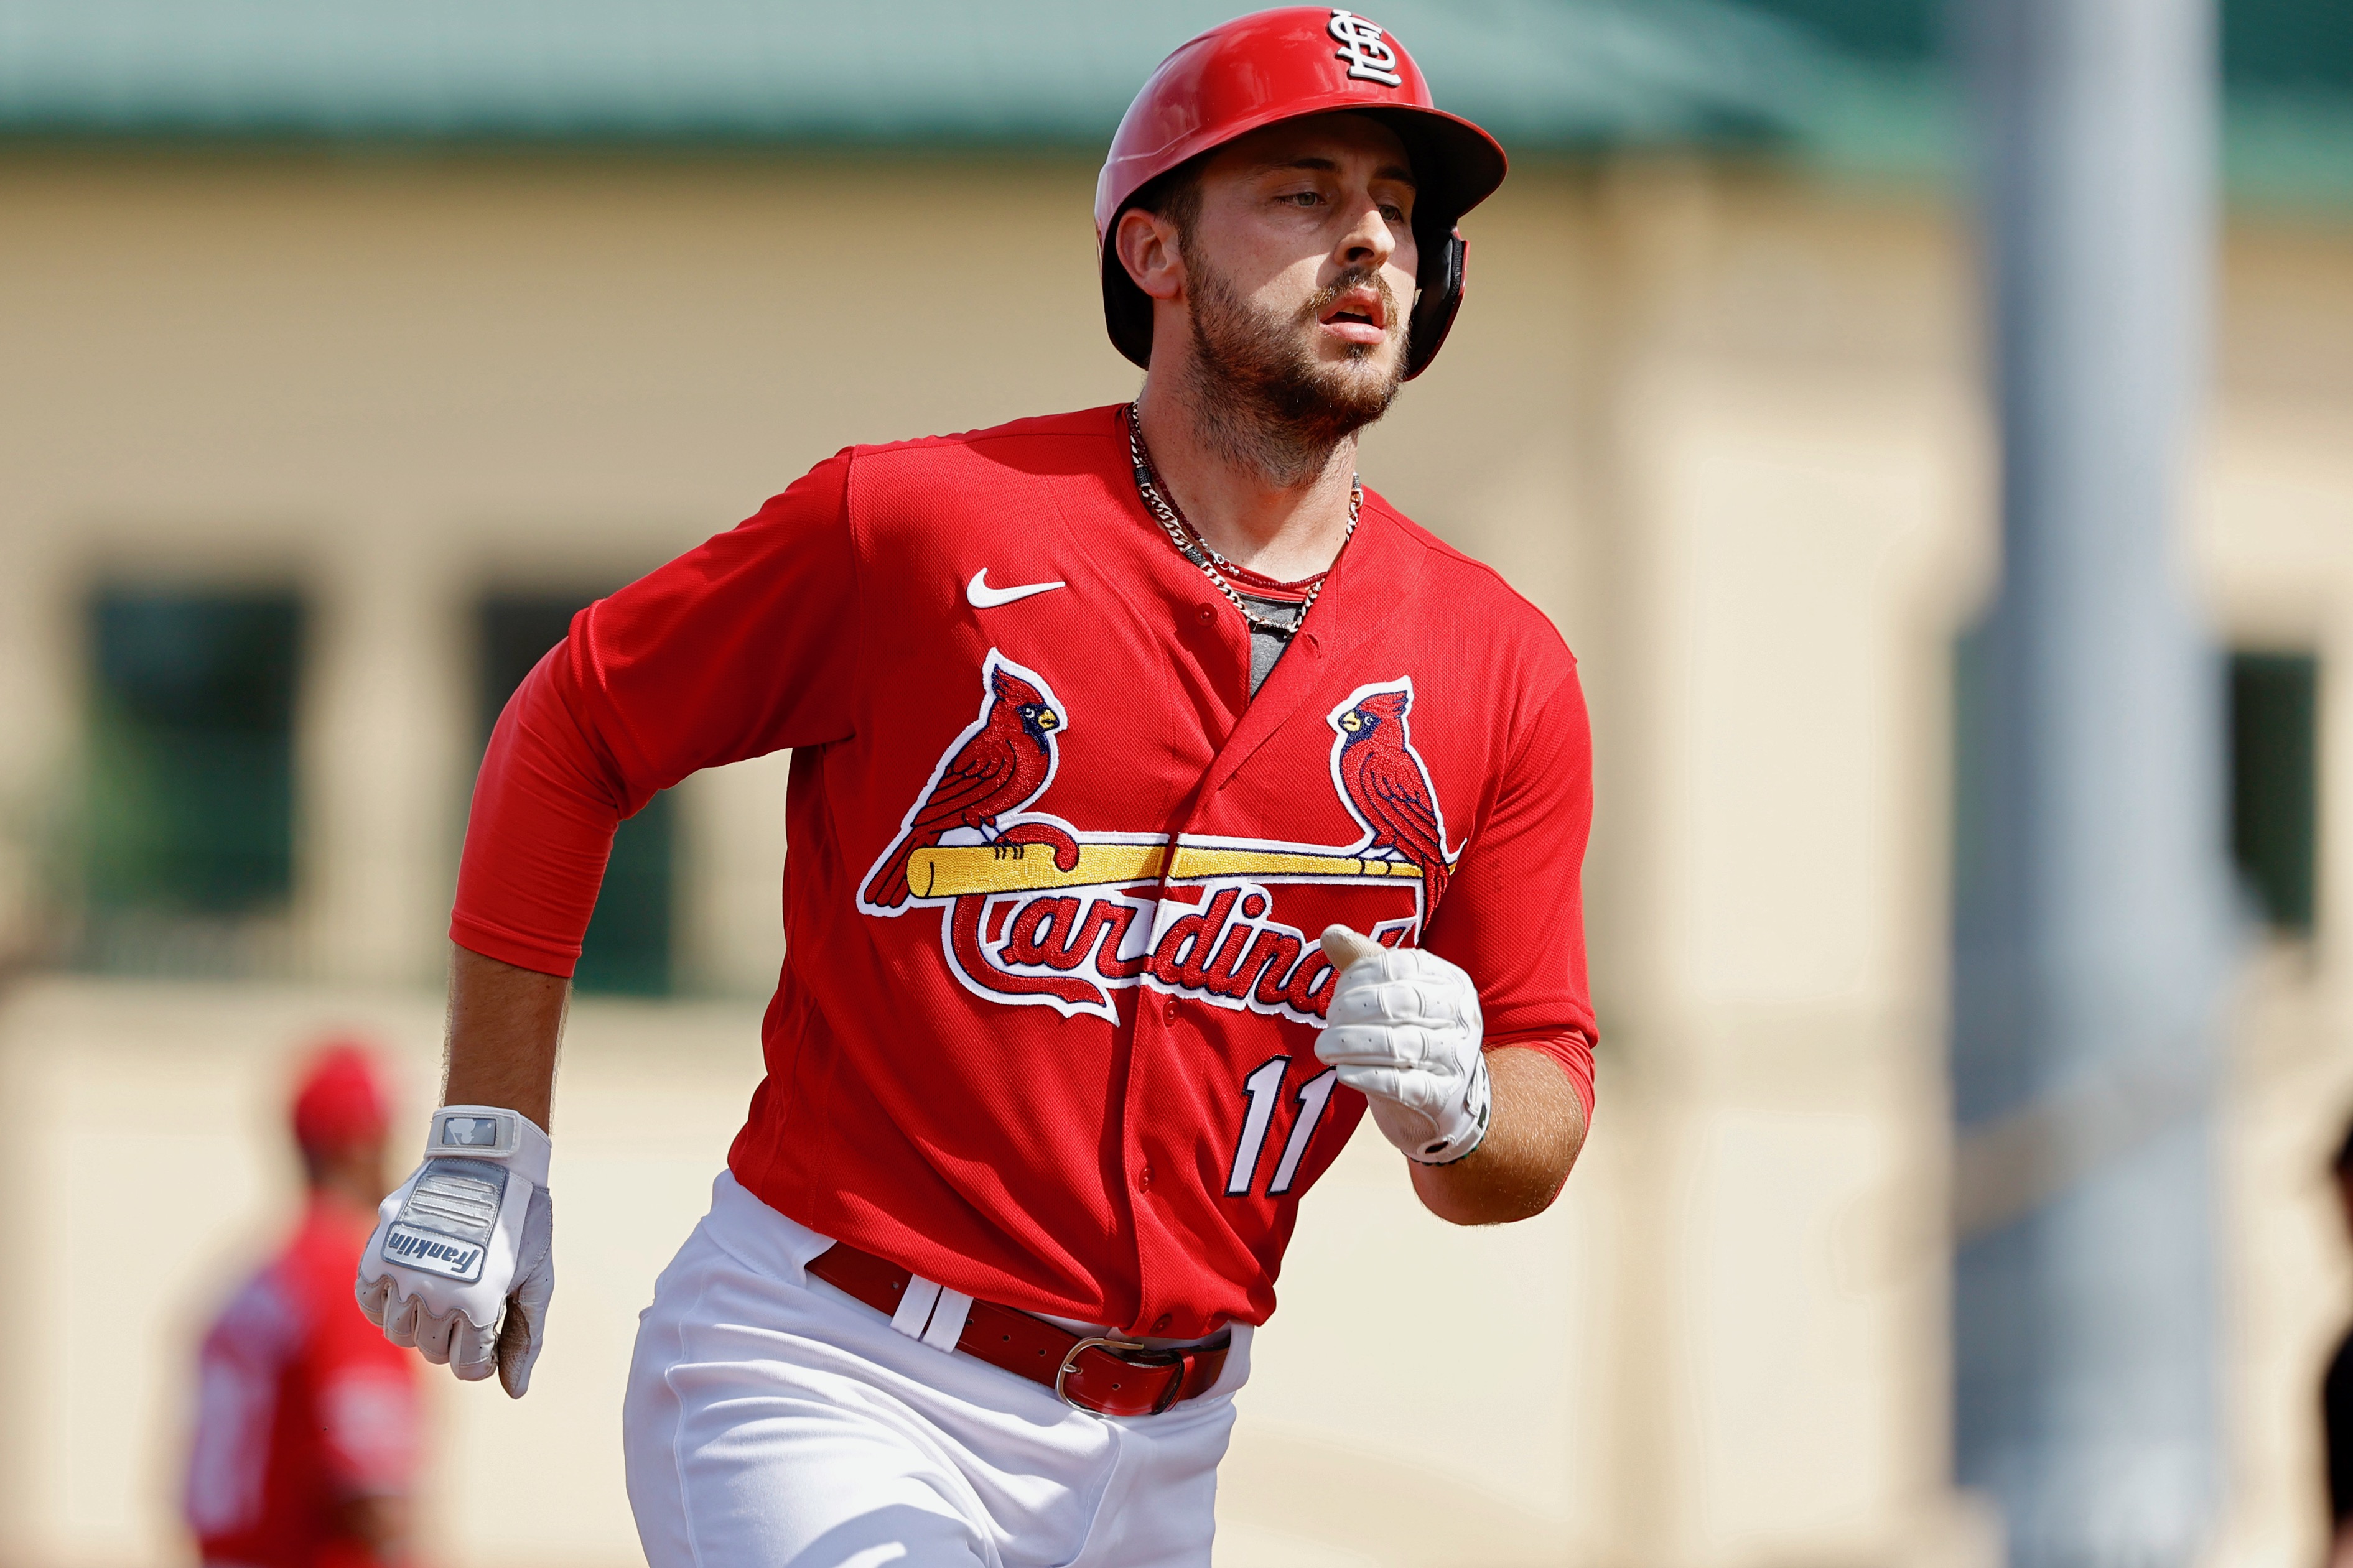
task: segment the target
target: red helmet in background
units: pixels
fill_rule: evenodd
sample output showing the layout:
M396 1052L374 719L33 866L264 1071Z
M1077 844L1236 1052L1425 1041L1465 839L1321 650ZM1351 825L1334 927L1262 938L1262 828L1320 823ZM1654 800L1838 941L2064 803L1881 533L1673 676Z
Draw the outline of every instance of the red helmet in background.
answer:
M1417 186L1414 226L1419 255L1419 296L1410 315L1406 378L1417 375L1436 357L1461 300L1466 247L1455 227L1459 218L1496 189L1506 173L1506 156L1493 138L1467 120L1438 110L1421 72L1400 45L1376 24L1345 9L1301 5L1261 12L1223 24L1182 45L1157 68L1123 118L1099 178L1094 214L1107 326L1115 347L1138 366L1148 365L1152 331L1151 301L1129 277L1108 241L1119 216L1149 182L1263 125L1336 110L1374 113L1400 136L1413 163Z
M299 1077L290 1109L292 1130L297 1142L308 1152L327 1152L374 1141L384 1136L388 1125L390 1100L385 1075L375 1051L354 1039L337 1038L323 1043L312 1050Z

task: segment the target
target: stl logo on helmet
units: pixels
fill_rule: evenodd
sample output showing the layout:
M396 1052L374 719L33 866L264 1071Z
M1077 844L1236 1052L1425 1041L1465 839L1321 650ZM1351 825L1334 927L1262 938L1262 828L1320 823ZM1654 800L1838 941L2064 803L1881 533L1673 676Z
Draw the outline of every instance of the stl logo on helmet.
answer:
M1327 26L1331 37L1342 46L1335 57L1350 64L1347 79L1375 81L1394 88L1403 87L1403 79L1398 69L1398 57L1395 48L1386 40L1384 27L1345 9L1335 8Z
M1444 890L1463 847L1449 845L1431 776L1410 739L1411 678L1360 686L1330 712L1329 780L1363 836L1350 845L1081 830L1060 817L1028 809L1051 787L1069 715L1046 680L992 649L983 663L980 712L948 746L861 886L857 908L864 915L893 919L926 906L943 910L940 937L948 966L966 990L992 1002L1116 1019L1113 993L1139 986L1307 1023L1323 1019L1337 974L1309 931L1276 919L1277 887L1303 885L1387 893L1411 905L1404 918L1356 921L1388 946L1416 939ZM1198 905L1158 896L1163 882L1199 888Z

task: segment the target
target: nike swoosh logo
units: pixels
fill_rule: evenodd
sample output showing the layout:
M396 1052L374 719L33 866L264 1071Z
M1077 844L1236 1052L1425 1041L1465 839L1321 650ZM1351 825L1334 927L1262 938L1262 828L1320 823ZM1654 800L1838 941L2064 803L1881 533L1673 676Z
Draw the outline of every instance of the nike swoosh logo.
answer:
M987 569L983 568L966 584L965 595L972 606L982 608L1001 606L1039 594L1065 587L1065 582L1057 581L998 588L990 587L986 582Z

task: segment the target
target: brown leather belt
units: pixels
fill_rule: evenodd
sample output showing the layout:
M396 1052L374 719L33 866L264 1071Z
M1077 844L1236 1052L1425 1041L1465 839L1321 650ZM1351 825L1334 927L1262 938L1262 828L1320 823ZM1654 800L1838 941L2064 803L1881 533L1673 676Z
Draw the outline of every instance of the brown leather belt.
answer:
M975 1300L955 1348L1008 1372L1050 1387L1068 1405L1097 1415L1125 1417L1155 1415L1209 1390L1220 1375L1231 1344L1229 1333L1211 1345L1158 1350L1115 1338L1082 1336L1024 1311ZM915 1276L881 1258L839 1242L806 1266L807 1271L878 1311L893 1316Z

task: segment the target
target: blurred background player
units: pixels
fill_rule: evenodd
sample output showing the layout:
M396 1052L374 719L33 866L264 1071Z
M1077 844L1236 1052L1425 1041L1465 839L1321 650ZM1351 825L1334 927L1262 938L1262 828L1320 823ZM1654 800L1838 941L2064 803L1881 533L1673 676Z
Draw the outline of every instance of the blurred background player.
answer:
M389 1344L353 1305L349 1282L390 1182L385 1178L386 1078L374 1054L363 1045L339 1039L316 1047L302 1068L290 1108L291 1129L307 1180L307 1201L293 1233L278 1253L235 1294L204 1339L199 1362L198 1413L184 1510L205 1564L225 1568L367 1568L409 1563L409 1507L418 1463L419 1393L411 1358Z

